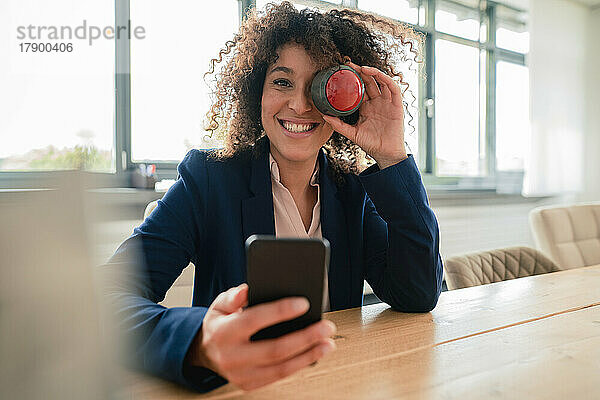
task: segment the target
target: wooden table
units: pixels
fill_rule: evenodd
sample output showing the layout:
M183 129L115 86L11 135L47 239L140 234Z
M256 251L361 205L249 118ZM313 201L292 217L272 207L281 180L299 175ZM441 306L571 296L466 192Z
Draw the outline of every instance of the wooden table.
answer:
M204 395L199 395L157 379L135 376L124 390L125 398L142 399L184 399L191 398L224 399L384 399L408 398L429 399L501 398L516 399L600 399L600 265L441 293L436 310L426 314L406 314L393 311L385 303L325 314L338 326L337 350L320 361L316 366L307 368L284 380L250 393L245 393L230 384Z

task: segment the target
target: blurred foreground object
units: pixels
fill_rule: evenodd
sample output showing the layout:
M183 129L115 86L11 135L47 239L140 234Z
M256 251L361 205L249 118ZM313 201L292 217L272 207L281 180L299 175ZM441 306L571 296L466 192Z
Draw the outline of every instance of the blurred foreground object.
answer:
M91 265L86 223L91 216L84 200L83 180L88 176L77 172L67 172L53 177L53 181L41 184L49 189L0 192L0 399L101 399L112 398L106 368L106 341L101 333L100 315Z

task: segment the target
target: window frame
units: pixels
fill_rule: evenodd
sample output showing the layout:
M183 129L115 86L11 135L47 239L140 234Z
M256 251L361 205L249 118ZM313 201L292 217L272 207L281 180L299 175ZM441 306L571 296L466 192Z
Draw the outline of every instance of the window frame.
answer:
M423 179L427 187L442 190L475 190L494 191L496 186L496 156L495 135L496 131L495 108L496 62L503 61L525 66L527 55L513 51L497 47L495 42L496 30L496 21L495 10L499 3L492 1L485 2L485 7L479 7L480 23L486 23L486 42L473 40L435 30L435 12L436 0L419 0L419 8L424 7L425 13L425 21L416 25L402 22L425 35L424 52L424 70L428 79L420 79L419 98L419 149L424 149L426 155L418 160ZM485 110L485 120L480 122L485 130L486 175L479 177L451 176L437 176L435 172L435 56L435 42L437 38L474 47L486 53ZM176 176L176 162L155 162L159 176L172 178ZM125 126L127 169L135 169L139 163L132 163L130 156L130 126ZM256 5L256 0L238 0L241 21L248 10ZM331 7L332 3L320 0L303 0L309 5ZM342 0L342 6L359 9L360 0ZM428 116L425 103L427 99L434 99L433 115ZM502 6L518 12L524 11L502 3ZM128 4L130 0L117 0L117 3L124 2Z
M496 46L496 30L497 22L495 11L499 3L492 1L486 1L485 7L481 7L482 1L479 2L480 24L486 23L486 42L464 38L435 30L435 9L436 0L422 0L425 6L425 23L421 26L408 25L425 35L424 52L424 60L427 79L421 79L420 83L424 86L420 93L424 93L426 97L420 96L420 132L426 133L420 137L420 148L426 149L425 157L419 158L419 164L425 185L429 188L445 190L495 190L497 170L496 165L496 69L498 61L503 61L520 65L527 66L527 54L520 53L502 48ZM454 176L436 176L435 127L435 44L436 39L441 39L464 45L472 46L486 52L485 101L485 119L479 123L484 125L485 137L486 175L478 177ZM433 116L428 115L426 104L426 99L433 99ZM524 11L502 3L503 7L519 12Z
M131 155L132 151L131 128L131 81L130 58L130 47L129 38L125 37L121 42L116 44L117 50L116 58L117 71L126 71L119 74L121 77L118 81L121 85L117 85L116 90L117 98L121 97L122 101L117 109L117 119L116 135L121 138L122 147L117 154L121 154L122 164L127 172L131 174L141 164L152 164L156 165L156 174L158 180L165 179L175 179L177 176L177 168L178 162L147 160L133 162ZM116 0L117 20L126 23L130 17L130 0ZM242 21L247 12L255 5L255 0L224 0L227 1L236 1L238 5L239 20Z
M120 79L118 72L119 68L118 64L119 60L119 40L115 39L115 55L114 86L115 93L114 112L113 139L115 155L115 172L89 172L93 174L94 180L91 184L95 187L129 187L131 173L128 169L123 167L121 155L124 148L126 148L122 134L118 129L119 107L119 97L117 87L117 80ZM39 187L41 182L47 182L57 173L64 172L64 170L38 171L12 171L0 171L0 190L24 189L35 188ZM118 23L124 19L125 25L129 17L128 8L129 0L115 0L115 22ZM124 17L125 5L127 9L126 19Z
M497 62L502 61L526 66L527 55L496 46L496 7L500 5L518 12L524 12L519 9L493 1L479 2L480 24L486 23L486 41L482 42L464 38L435 30L435 12L436 0L419 0L419 8L424 7L424 21L421 21L421 11L419 11L419 23L415 25L403 22L425 36L424 49L424 69L427 79L419 79L419 148L423 156L419 156L418 163L425 183L428 188L453 191L458 190L495 190L496 166L496 148L495 141L496 127L495 98ZM486 176L476 177L450 176L437 176L435 162L435 42L438 38L473 47L486 52L485 111L485 121L481 121L485 130L485 149L487 172ZM98 177L97 185L107 187L129 187L131 175L142 162L133 162L131 158L131 93L130 40L126 35L115 39L115 69L114 73L115 107L114 141L115 145L115 173L93 173ZM35 187L35 183L51 175L53 171L0 171L0 188L20 188ZM156 165L158 179L174 179L177 175L177 162L145 161ZM115 25L126 25L130 18L130 0L115 0ZM241 21L249 9L256 5L256 0L225 0L237 2ZM359 8L361 0L342 0L342 7ZM300 0L312 6L332 6L332 4L321 0ZM433 99L433 113L428 113L426 103L427 99Z

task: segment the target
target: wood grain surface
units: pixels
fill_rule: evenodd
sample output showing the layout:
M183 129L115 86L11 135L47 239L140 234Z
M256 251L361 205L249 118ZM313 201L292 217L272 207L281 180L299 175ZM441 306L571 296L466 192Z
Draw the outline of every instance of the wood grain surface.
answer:
M594 382L600 375L600 266L565 271L446 292L442 294L435 310L426 314L408 314L396 312L384 304L328 313L324 316L338 325L337 350L317 364L279 382L250 393L245 393L230 384L204 395L193 393L161 380L135 375L129 377L123 391L126 398L153 399L207 398L214 399L244 398L255 399L288 398L370 399L409 398L543 398L600 398L600 386Z

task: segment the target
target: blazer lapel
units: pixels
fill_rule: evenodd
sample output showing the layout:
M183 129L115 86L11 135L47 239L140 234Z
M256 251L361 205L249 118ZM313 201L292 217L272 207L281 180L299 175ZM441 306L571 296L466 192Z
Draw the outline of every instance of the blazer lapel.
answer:
M328 163L323 150L319 154L320 170L321 206L321 228L323 237L329 241L331 249L330 254L331 255L328 273L329 293L331 310L346 308L351 304L351 284L352 277L350 272L347 228L345 212L343 203L340 201L337 187L335 183L328 173Z
M271 186L270 169L268 164L269 146L268 138L265 136L256 142L251 160L250 183L250 190L253 196L242 200L242 220L244 241L253 234L275 235L275 229L273 205Z

